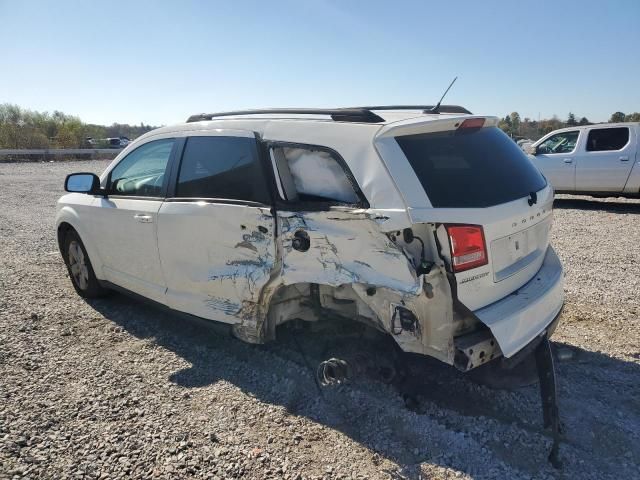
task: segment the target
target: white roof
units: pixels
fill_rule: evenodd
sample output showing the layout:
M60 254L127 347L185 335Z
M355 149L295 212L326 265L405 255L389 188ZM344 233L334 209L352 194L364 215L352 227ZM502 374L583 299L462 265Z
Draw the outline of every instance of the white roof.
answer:
M466 114L424 114L422 110L381 110L373 111L385 121L374 123L343 121L334 121L327 115L297 114L257 114L219 117L209 120L190 122L164 127L151 131L132 142L115 160L122 158L141 143L155 139L185 136L227 129L254 131L265 141L294 143L327 147L333 149L343 157L373 210L397 210L406 213L407 204L395 180L403 181L407 175L398 172L409 165L394 140L394 136L456 129L462 120L477 116ZM498 117L481 117L486 119L485 126L495 126L498 122Z

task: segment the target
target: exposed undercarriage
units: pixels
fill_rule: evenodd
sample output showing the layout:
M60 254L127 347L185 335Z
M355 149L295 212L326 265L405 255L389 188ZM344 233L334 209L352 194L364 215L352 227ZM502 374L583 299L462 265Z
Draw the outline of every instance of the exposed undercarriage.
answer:
M259 303L244 305L241 322L233 326L234 334L241 339L253 343L263 343L275 338L276 327L291 320L316 322L329 315L356 320L392 336L403 351L431 356L466 372L501 355L498 344L488 328L456 299L455 282L438 250L435 224L418 224L408 231L381 232L380 219L360 211L332 211L326 212L280 214L279 263L271 273L271 278L261 293Z

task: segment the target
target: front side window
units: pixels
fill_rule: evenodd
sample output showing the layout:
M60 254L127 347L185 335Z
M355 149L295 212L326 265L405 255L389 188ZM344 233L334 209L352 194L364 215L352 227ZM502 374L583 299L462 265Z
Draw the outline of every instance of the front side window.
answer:
M176 197L241 200L264 203L269 203L269 193L259 158L255 139L244 137L210 136L195 136L187 139L178 176L178 183L176 189Z
M275 163L280 182L281 193L285 200L292 201L347 204L357 204L359 199L354 186L355 181L351 179L333 152L325 149L303 146L284 146L272 148L271 157Z
M625 127L621 127L619 128L614 128L592 129L589 133L587 143L587 151L613 151L620 150L629 142L629 128Z
M157 197L162 195L164 181L169 160L174 143L174 139L165 139L149 142L139 147L127 155L110 173L109 193L116 195Z
M569 132L564 132L553 135L540 144L537 148L537 154L566 154L574 151L579 135L579 131L567 131Z

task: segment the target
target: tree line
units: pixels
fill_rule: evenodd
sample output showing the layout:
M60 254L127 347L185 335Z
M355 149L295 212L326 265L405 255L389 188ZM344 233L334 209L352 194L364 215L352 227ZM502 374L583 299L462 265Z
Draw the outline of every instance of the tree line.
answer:
M127 137L131 140L157 127L143 124L135 125L114 123L110 126L83 123L78 117L56 111L52 113L27 110L12 104L0 104L0 149L81 148L100 145L100 140L115 137ZM555 116L550 119L534 120L526 117L522 120L518 112L513 112L500 120L499 127L514 139L526 138L534 141L556 129L579 125L588 125L592 123L585 117L578 118L571 112L564 121ZM628 114L616 112L611 115L609 122L640 122L640 112ZM93 138L95 143L89 144L88 138Z
M52 113L27 110L12 104L0 104L0 149L80 148L105 146L102 140L115 137L125 137L133 139L157 127L143 124L133 125L115 123L110 126L83 123L77 116L68 115L58 111ZM94 139L94 143L89 143L89 138Z
M527 139L536 140L553 131L562 128L574 126L591 125L592 123L584 116L578 119L574 113L569 113L566 120L561 120L555 115L550 119L534 120L526 117L522 120L518 112L513 112L500 120L499 127L514 139ZM630 114L626 114L618 111L612 114L609 120L610 123L627 122L640 122L640 112L635 112Z

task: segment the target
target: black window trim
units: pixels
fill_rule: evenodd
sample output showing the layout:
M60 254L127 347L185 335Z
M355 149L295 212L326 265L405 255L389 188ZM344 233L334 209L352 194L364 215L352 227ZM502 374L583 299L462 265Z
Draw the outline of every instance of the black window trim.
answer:
M188 139L194 137L229 138L251 138L235 135L187 135L177 139L178 148L175 156L172 161L168 183L168 188L165 200L167 202L175 203L179 202L186 203L194 203L203 202L211 204L216 204L239 205L264 208L272 208L274 196L273 195L273 177L269 175L265 168L265 162L259 135L255 132L245 130L254 134L256 153L259 163L264 174L264 180L271 200L270 204L248 200L205 197L177 197L176 194L178 181L178 177Z
M165 138L152 139L138 146L129 152L111 168L107 177L106 186L106 193L108 198L123 199L146 200L163 200L166 198L169 185L169 178L173 168L174 160L178 150L178 142L179 138L173 137L167 137ZM114 194L110 193L112 173L123 161L140 148L156 141L161 141L163 140L172 140L174 141L166 167L160 196L144 196L130 195Z
M318 211L327 210L333 207L348 207L356 209L369 209L370 205L343 157L334 149L322 145L283 141L264 141L268 160L271 149L276 148L298 148L314 151L320 151L328 153L334 158L345 174L359 201L354 204L332 200L322 201L288 201L280 198L275 181L275 175L279 173L274 170L274 167L269 160L268 167L273 173L274 179L273 183L274 195L277 200L276 203L282 209L294 211Z
M600 126L598 127L594 126L588 129L587 137L585 143L585 152L588 153L611 152L618 152L623 150L628 147L631 142L631 136L630 127L626 126L616 126L604 127ZM618 149L614 150L589 150L589 137L591 133L596 130L611 130L614 129L626 129L628 134L626 143Z
M175 195L177 184L177 179L179 170L184 152L186 141L188 137L184 136L177 139L177 145L176 154L172 161L170 170L168 188L166 198L167 202L176 196Z

